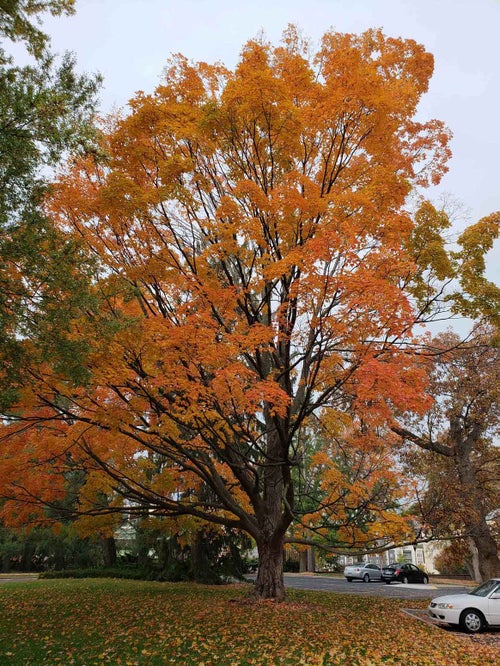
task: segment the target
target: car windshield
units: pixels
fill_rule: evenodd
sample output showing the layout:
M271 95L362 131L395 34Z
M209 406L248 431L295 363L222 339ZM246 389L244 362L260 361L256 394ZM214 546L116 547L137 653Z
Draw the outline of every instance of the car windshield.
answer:
M494 590L498 587L500 587L499 581L495 580L489 580L476 588L469 593L472 595L483 597L487 596Z

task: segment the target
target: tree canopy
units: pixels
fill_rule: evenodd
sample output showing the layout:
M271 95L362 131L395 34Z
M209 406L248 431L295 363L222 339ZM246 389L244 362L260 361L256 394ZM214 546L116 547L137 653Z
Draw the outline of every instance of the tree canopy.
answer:
M39 59L46 50L49 42L49 37L40 26L40 16L47 12L56 17L62 14L74 14L75 0L0 0L0 34L15 42L22 41L29 52Z
M64 495L64 473L81 467L87 476L79 496L79 512L90 514L166 515L181 526L207 522L244 531L256 540L260 562L255 592L264 597L283 597L282 556L284 538L374 548L381 537L405 538L409 526L396 509L401 499L392 447L399 440L388 428L395 414L425 411L431 404L426 392L426 370L416 360L415 325L430 318L440 283L455 279L464 254L443 265L438 241L434 255L419 243L420 232L440 239L440 214L424 205L417 220L406 210L406 197L415 188L438 182L447 167L449 134L441 121L417 122L414 113L432 75L433 57L414 41L388 38L375 29L356 35L327 32L315 53L291 26L277 47L261 39L246 43L234 72L219 64L191 63L181 55L172 59L158 88L150 95L139 93L130 103L130 114L108 119L102 128L101 159L89 154L71 162L54 186L46 208L54 225L94 255L99 269L92 284L95 300L70 311L67 339L85 346L77 360L84 372L68 374L67 366L37 353L33 341L24 340L24 384L6 432L3 484L10 516L33 516L40 499L49 504ZM478 268L474 285L483 277Z
M0 342L2 349L0 360L5 381L0 403L7 405L16 395L23 352L22 338L40 338L41 328L45 329L45 346L52 339L64 337L64 319L59 304L62 291L75 297L89 280L78 268L87 262L84 255L75 243L58 232L44 213L42 204L54 167L69 154L89 150L95 145L92 121L100 77L77 74L74 56L67 54L59 60L48 52L48 36L35 24L39 12L50 11L54 14L72 11L73 0L56 0L40 2L14 0L0 3L0 36L24 42L33 57L31 64L19 67L2 46L0 50Z

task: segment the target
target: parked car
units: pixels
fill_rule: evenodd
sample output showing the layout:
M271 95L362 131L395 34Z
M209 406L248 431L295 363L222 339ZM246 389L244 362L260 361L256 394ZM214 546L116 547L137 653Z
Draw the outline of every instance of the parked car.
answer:
M395 563L382 568L382 579L388 584L394 581L398 581L405 584L410 583L422 583L427 584L429 581L428 575L423 571L413 564L409 563Z
M380 580L382 579L380 567L375 564L362 562L352 565L345 566L344 575L348 582L352 582L352 580L357 579L367 582L374 580Z
M488 581L468 593L449 595L433 598L428 608L428 615L433 619L453 625L458 625L465 631L469 633L477 633L489 626L500 626L500 577Z

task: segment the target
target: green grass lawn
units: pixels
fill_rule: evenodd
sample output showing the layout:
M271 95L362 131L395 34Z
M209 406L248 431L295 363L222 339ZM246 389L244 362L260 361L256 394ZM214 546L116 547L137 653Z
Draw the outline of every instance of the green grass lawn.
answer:
M43 580L25 583L3 583L0 587L0 664L4 666L51 665L158 665L168 664L202 666L298 664L351 666L384 664L461 666L470 665L484 666L496 664L495 636L488 642L428 625L401 612L402 607L424 608L428 603L314 592L290 591L290 601L282 604L249 601L247 586L206 587L198 585L92 579L88 580Z

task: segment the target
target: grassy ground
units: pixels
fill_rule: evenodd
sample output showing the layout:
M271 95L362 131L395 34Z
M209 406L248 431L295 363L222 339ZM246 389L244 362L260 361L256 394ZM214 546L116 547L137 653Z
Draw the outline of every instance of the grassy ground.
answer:
M49 665L54 666L111 664L117 666L175 664L179 666L293 665L328 666L372 666L382 664L398 664L406 666L488 666L496 663L495 634L485 641L429 625L401 612L402 607L425 608L427 601L408 601L291 590L289 602L282 604L249 601L247 586L207 587L193 585L111 580L44 580L24 583L3 583L0 587L0 665L7 666Z

